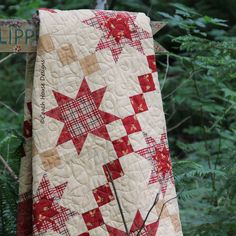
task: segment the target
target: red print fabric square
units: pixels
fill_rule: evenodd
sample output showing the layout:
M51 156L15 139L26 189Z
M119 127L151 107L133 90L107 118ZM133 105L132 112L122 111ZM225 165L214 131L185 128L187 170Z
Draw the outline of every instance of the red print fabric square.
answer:
M114 197L112 193L111 189L108 182L107 184L106 184L101 186L100 186L97 188L93 190L93 194L96 201L99 207L110 202L110 201L114 200Z
M90 236L89 232L84 232L86 233L79 234L79 236Z
M141 128L136 116L137 115L132 115L127 117L126 116L123 120L122 118L122 122L126 130L127 134L131 134L136 132L141 131Z
M26 120L25 122L24 120L23 129L23 134L25 138L33 137L32 136L32 121L30 120Z
M140 94L130 97L130 100L134 110L136 114L139 113L143 112L148 110L146 102L144 97L143 94Z
M90 230L100 226L104 224L104 222L100 211L99 208L96 208L94 209L82 214L82 216L86 225L88 230Z
M147 59L149 67L152 71L152 73L157 71L156 62L156 60L155 55L151 55L147 56Z
M128 136L125 136L121 138L112 142L115 150L118 157L121 157L130 153L133 152L133 149L130 143Z
M122 167L120 163L119 159L117 159L115 160L110 162L103 166L103 169L108 181L110 182L111 181L109 176L109 172L112 178L112 180L114 180L123 176L124 174ZM109 171L108 173L108 169Z
M31 117L32 117L32 102L29 102L26 104Z
M32 220L32 198L28 198L30 199L26 199L20 202L19 201L17 212L17 218L18 222L17 227L17 235L21 236L28 235L32 235L32 227L30 227Z
M89 232L84 232L86 233L79 234L79 236L90 236Z
M150 73L148 74L147 74L139 76L138 77L141 88L143 92L147 92L154 91L155 89L155 85L153 79L153 77L151 73Z

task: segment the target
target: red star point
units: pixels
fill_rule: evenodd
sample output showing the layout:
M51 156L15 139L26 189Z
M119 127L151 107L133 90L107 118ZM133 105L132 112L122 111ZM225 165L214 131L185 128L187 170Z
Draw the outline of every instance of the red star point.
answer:
M129 231L129 235L132 236L136 236L140 229L142 228L141 233L140 231L140 236L155 236L158 228L158 221L156 221L152 223L147 225L143 225L144 221L139 210L138 210L136 214L131 227ZM115 236L113 235L120 236L126 236L126 232L123 231L113 227L106 225L107 230L110 236Z

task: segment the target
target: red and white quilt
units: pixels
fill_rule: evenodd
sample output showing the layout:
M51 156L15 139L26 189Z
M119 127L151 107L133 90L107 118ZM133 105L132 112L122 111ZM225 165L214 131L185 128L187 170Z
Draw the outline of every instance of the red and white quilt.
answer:
M156 236L181 236L182 234L171 163L167 140L166 129L154 52L153 41L149 18L143 13L83 10L70 11L48 10L39 10L40 28L37 55L29 54L26 77L26 88L24 134L26 140L25 155L22 159L20 179L20 197L17 230L17 236L35 235L66 236Z

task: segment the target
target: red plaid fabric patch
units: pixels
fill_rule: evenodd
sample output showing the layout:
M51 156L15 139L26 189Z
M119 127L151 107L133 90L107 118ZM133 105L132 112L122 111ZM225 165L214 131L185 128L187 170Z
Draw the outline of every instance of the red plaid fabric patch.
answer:
M100 127L104 124L103 120L91 95L87 94L87 95L82 96L74 100L72 100L60 106L61 113L65 124L72 137L76 137L81 136L96 129Z
M51 186L46 174L45 174L42 179L36 193L33 197L33 229L34 235L42 235L49 230L53 231L66 236L70 235L65 223L67 221L73 216L77 215L78 213L71 210L62 206L58 202L62 196L66 186L67 186L67 182L57 186L53 187Z
M138 26L135 22L136 14L129 14L124 12L120 13L101 11L97 11L99 12L94 12L96 16L83 21L84 23L104 32L96 48L96 51L102 50L108 48L112 53L115 62L117 62L124 46L128 45L134 48L143 54L145 53L143 49L141 40L146 39L151 37L151 34Z
M158 164L156 160L152 158L156 153L155 146L157 145L155 141L152 137L145 136L145 140L148 146L147 148L137 151L138 154L144 157L151 162L153 167L152 169L150 178L149 183L150 184L154 183L158 181Z
M25 201L32 198L32 191L30 191L19 195L19 200L20 202Z

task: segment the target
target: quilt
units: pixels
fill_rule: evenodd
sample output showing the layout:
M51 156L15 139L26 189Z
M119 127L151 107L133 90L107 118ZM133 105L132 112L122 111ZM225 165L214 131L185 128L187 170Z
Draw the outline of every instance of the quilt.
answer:
M167 138L165 120L156 64L150 20L144 13L95 10L80 10L62 11L42 8L39 12L40 23L37 53L28 54L27 59L25 101L25 117L24 122L25 152L21 160L18 217L17 215L17 236L33 235L48 236L156 236L182 236L182 231Z

